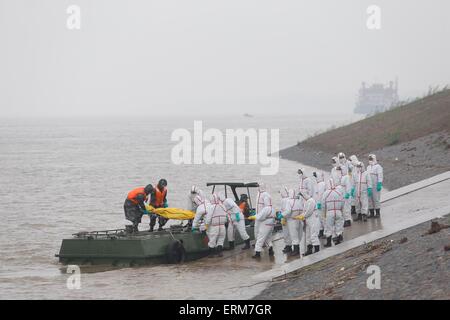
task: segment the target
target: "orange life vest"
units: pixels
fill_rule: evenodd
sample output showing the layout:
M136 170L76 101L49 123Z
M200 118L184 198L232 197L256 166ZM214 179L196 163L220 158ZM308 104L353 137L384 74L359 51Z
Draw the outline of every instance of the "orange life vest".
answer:
M134 189L128 193L127 198L129 200L135 204L138 204L137 197L140 194L144 195L145 200L144 201L148 198L147 197L144 190L144 187L140 187Z
M240 207L242 214L246 208L246 202L242 202L239 206L239 209Z
M164 199L167 193L167 189L164 187L165 188L161 191L157 186L156 188L154 188L155 193L155 197L153 202L152 203L153 206L156 207L162 207L163 203L164 203Z

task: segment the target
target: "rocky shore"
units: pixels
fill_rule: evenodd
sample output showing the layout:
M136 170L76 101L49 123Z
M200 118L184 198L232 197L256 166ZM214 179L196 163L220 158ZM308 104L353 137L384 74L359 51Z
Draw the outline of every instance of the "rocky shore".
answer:
M304 268L277 279L254 299L300 299L316 300L341 299L372 300L387 299L450 299L450 214L432 222L428 222L403 230L385 238L364 245ZM380 268L380 289L368 289L367 280L372 275L367 273L368 267L374 265Z

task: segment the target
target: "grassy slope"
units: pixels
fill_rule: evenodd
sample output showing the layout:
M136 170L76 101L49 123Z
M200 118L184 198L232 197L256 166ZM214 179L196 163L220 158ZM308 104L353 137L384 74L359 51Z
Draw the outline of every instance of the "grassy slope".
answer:
M330 153L336 153L344 149L349 154L363 154L388 146L413 140L435 132L450 131L450 89L432 95L408 104L373 116L343 127L327 132L318 135L301 142L301 145Z

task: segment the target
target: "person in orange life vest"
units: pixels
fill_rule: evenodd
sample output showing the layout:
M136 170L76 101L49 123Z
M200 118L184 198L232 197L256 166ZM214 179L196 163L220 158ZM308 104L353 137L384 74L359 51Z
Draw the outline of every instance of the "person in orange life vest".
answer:
M136 188L129 192L126 199L124 203L124 211L126 219L132 222L134 231L138 231L138 225L141 221L142 215L148 213L145 207L145 203L148 199L148 197L153 191L154 187L150 184L145 187L146 188L142 187Z
M167 200L167 181L164 179L160 179L156 187L153 191L151 195L150 201L150 205L155 208L164 208L168 207ZM167 223L168 219L161 216L157 216L154 214L150 216L150 232L152 232L156 223L157 218L159 226L158 231L161 231L163 226Z
M238 200L237 204L239 207L245 218L245 225L247 225L251 223L252 222L246 219L250 216L250 209L248 201L248 197L247 194L241 194L240 197L239 202Z

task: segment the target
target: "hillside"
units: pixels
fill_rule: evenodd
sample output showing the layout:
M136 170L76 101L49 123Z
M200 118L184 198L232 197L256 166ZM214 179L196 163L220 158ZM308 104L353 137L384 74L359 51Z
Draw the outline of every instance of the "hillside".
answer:
M375 153L385 169L386 175L386 186L392 189L450 170L450 90L444 90L413 102L370 117L348 125L309 138L292 147L279 151L282 158L296 161L325 170L330 170L331 157L342 150L348 156L355 154L367 164L366 157L369 153Z

